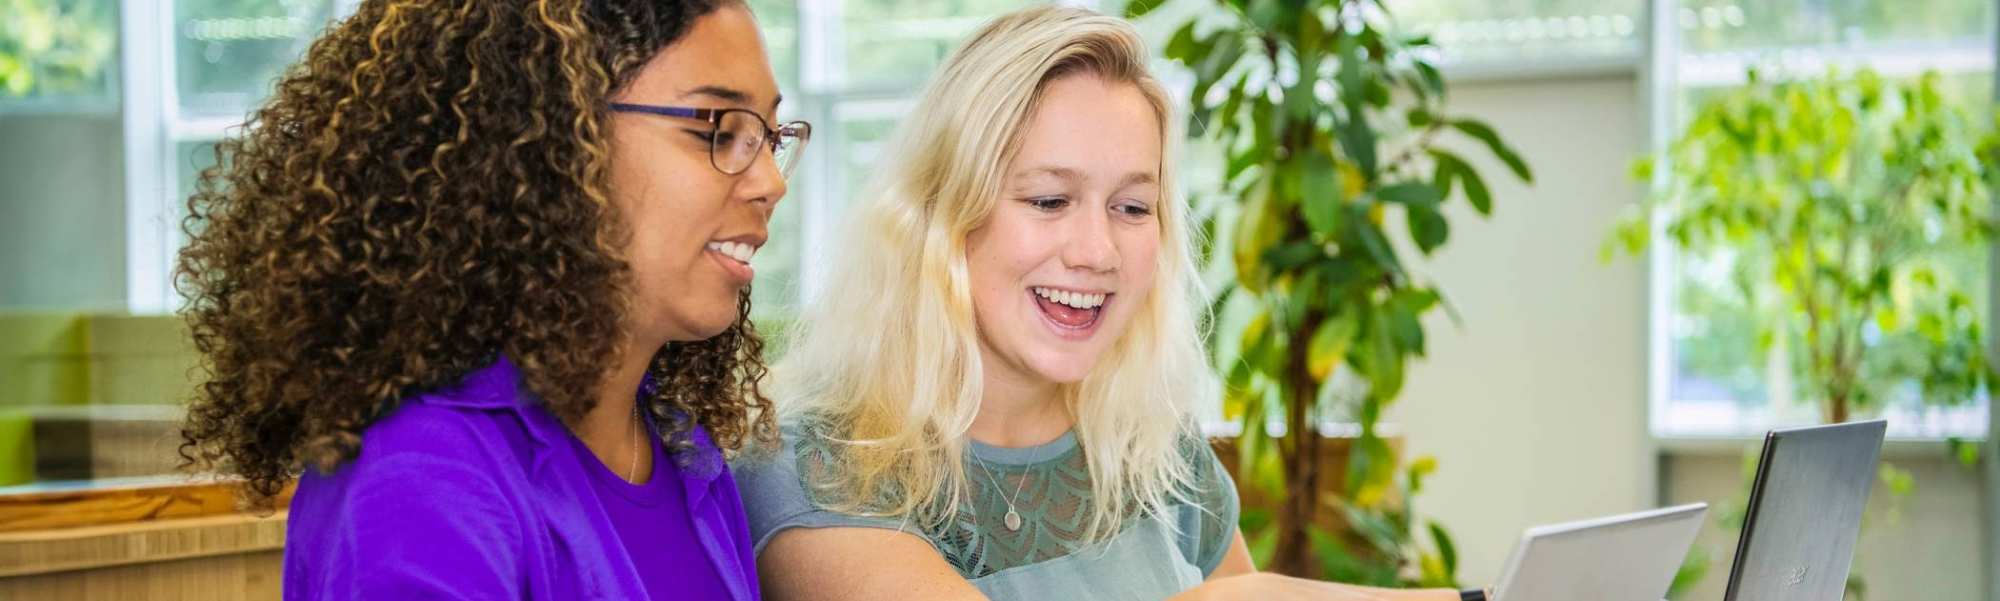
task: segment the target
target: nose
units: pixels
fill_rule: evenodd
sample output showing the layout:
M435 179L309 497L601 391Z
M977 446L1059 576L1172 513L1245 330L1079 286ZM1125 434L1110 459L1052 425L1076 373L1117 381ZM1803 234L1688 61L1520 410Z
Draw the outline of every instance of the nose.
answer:
M764 220L768 221L777 203L788 192L788 182L776 162L775 157L769 147L765 146L756 153L756 157L749 169L740 174L741 179L736 188L737 196L762 211Z
M1074 212L1069 229L1069 235L1063 247L1061 257L1065 267L1102 273L1115 271L1119 266L1120 256L1112 234L1112 225L1107 210L1085 210Z

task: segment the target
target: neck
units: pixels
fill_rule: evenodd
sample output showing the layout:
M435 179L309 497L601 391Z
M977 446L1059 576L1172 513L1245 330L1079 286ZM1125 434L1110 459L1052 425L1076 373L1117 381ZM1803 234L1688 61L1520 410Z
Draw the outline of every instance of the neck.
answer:
M979 411L968 433L971 438L982 443L999 447L1029 447L1047 443L1058 438L1072 427L1073 420L1059 396L1060 389L1056 383L1012 368L988 354L983 375L983 390Z
M600 383L595 393L596 405L572 426L572 431L603 464L628 481L642 483L649 480L652 469L652 456L648 436L635 412L637 392L657 346L649 346L634 343L620 349L618 364Z

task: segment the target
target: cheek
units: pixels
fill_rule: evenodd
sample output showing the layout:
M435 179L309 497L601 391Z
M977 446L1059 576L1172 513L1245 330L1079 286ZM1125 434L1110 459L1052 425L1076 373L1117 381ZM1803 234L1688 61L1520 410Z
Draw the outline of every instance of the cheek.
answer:
M1119 243L1122 268L1120 287L1140 294L1134 298L1150 293L1155 283L1155 278L1160 266L1160 255L1161 237L1157 230L1152 228L1136 228L1121 238Z
M1054 255L1046 242L1038 237L1036 229L1018 220L996 215L990 222L967 236L968 273L975 288L975 299L982 296L995 297L1013 293L1025 277Z

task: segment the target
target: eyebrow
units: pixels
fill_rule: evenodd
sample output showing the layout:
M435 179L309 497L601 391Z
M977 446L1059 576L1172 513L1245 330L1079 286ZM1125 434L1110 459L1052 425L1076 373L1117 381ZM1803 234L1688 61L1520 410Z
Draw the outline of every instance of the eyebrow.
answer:
M1085 179L1081 172L1072 168L1051 166L1031 168L1019 173L1012 179L1019 180L1045 175L1068 181L1080 181ZM1122 188L1135 185L1152 184L1157 183L1157 177L1154 173L1142 172L1131 172L1122 177L1118 183L1118 188Z
M686 94L708 96L729 103L739 105L752 105L751 95L741 90L720 86L707 85L698 87ZM784 98L781 93L772 101L770 109L774 114Z

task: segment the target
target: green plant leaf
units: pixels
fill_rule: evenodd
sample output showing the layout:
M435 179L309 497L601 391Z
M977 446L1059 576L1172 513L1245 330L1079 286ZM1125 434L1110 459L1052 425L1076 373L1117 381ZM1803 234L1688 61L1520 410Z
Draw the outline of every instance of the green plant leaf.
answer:
M1691 547L1683 562L1676 572L1668 590L1667 598L1673 601L1682 601L1706 575L1711 563L1709 549L1699 545Z
M1482 216L1491 216L1492 200L1490 192L1482 178L1469 164L1455 154L1433 148L1430 153L1436 163L1437 173L1436 178L1441 181L1449 179L1461 185L1469 202ZM1438 183L1439 188L1446 188L1446 184Z
M1359 327L1351 313L1344 312L1333 315L1319 325L1310 342L1308 356L1308 370L1316 380L1324 381L1330 375L1337 364L1345 358L1348 347L1358 331Z
M1391 274L1398 279L1403 278L1403 271L1400 262L1381 231L1374 223L1364 221L1355 228L1355 234L1368 254L1383 271Z
M1234 247L1233 252L1238 279L1243 288L1254 294L1262 292L1269 278L1268 272L1258 259L1263 256L1264 250L1275 244L1282 235L1282 226L1280 220L1272 214L1270 207L1272 197L1269 179L1251 188L1247 202L1239 216L1233 236Z
M1444 568L1445 576L1455 579L1457 560L1455 545L1449 533L1437 521L1429 521L1427 525L1433 543L1437 548Z
M1332 239L1339 229L1342 208L1346 201L1342 194L1338 180L1338 171L1331 158L1321 152L1314 151L1306 154L1302 159L1307 163L1301 174L1304 194L1301 210L1306 221L1313 234L1321 239Z
M1212 86L1219 82L1241 57L1245 49L1242 37L1231 31L1224 31L1216 34L1204 55L1198 59L1198 64L1193 64L1196 76L1196 84L1190 95L1193 103L1199 106L1206 106L1206 99Z
M1442 198L1438 187L1430 184L1415 182L1406 182L1385 186L1375 192L1375 196L1382 200L1407 205L1413 208L1422 207L1428 208L1437 206Z
M1368 571L1357 557L1348 551L1338 539L1316 526L1309 526L1307 535L1314 552L1322 562L1320 577L1337 582L1357 582L1365 579Z
M1131 0L1125 5L1124 14L1125 19L1137 19L1145 16L1154 10L1167 2L1167 0Z
M1274 555L1277 541L1278 528L1272 527L1259 531L1246 542L1253 559L1257 565L1269 565Z
M1424 254L1429 255L1446 241L1449 235L1449 226L1445 219L1437 210L1425 205L1411 205L1407 211L1407 225L1412 239Z
M1474 119L1463 118L1450 121L1452 126L1462 132L1480 141L1518 177L1524 182L1533 183L1533 175L1528 165L1515 151L1505 144L1491 127L1483 122Z
M1170 36L1162 51L1166 57L1182 61L1185 65L1197 59L1197 53L1202 51L1203 46L1198 42L1195 36L1196 22L1190 21L1179 28Z
M1956 437L1950 437L1947 442L1951 455L1957 459L1961 465L1968 467L1978 465L1980 458L1980 449L1977 443Z
M1443 78L1437 68L1425 61L1414 61L1414 67L1419 73L1425 88L1435 95L1444 95L1445 89Z

